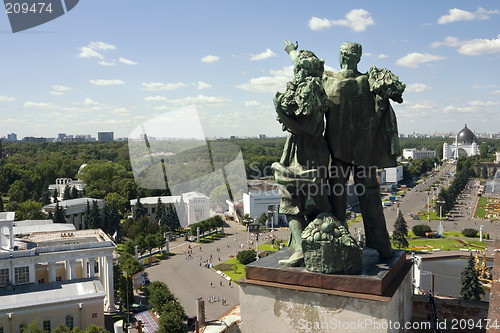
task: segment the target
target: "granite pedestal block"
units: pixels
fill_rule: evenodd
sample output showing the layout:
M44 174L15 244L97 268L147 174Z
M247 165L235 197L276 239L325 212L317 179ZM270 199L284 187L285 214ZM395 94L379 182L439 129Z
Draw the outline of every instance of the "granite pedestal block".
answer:
M309 272L303 267L288 267L277 264L280 259L286 258L291 254L284 249L247 266L247 276L240 281L241 328L243 333L288 332L405 332L404 325L410 321L412 314L412 289L411 262L406 260L405 251L396 251L396 255L391 259L386 261L379 260L377 252L365 247L363 261L363 272L358 275L340 275Z

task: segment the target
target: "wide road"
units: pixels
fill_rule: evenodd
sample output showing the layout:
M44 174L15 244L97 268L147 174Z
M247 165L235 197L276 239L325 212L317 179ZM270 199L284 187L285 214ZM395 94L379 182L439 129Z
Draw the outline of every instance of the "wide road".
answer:
M240 244L246 244L248 235L244 227L234 222L229 222L229 227L224 228L228 236L208 244L195 244L179 239L170 243L171 252L177 254L146 269L150 280L165 282L174 295L178 298L188 316L196 315L196 299L200 297L205 301L206 320L213 320L218 318L239 302L239 286L233 282L229 287L228 281L219 276L214 269L204 267L203 263L210 261L214 266L228 259L230 255L236 255L241 249ZM288 231L276 229L275 234L278 238L283 239L288 237ZM209 303L210 296L215 296L216 302ZM227 299L227 306L222 305L222 299ZM187 251L192 251L191 259L188 258ZM260 236L260 241L266 236ZM212 254L212 260L209 259Z
M443 178L445 183L447 180L446 174L455 170L455 165L449 164L444 166L438 171L417 185L412 189L405 192L405 197L400 198L399 208L402 212L410 230L414 226L418 224L427 224L431 226L432 230L437 231L439 226L439 220L427 220L427 215L421 216L419 220L415 220L409 216L410 213L415 214L422 211L426 212L428 196L426 190L433 186L439 186L436 182ZM474 218L473 214L476 203L478 190L473 185L476 180L471 180L462 194L454 208L451 212L452 217L447 221L443 219L443 225L444 231L460 231L464 228L479 228L482 224L484 232L490 233L490 239L494 239L496 236L500 237L500 227L493 224L485 220ZM394 205L384 208L384 213L388 231L392 233L395 220L397 216L397 206ZM353 233L363 229L362 222L357 222L350 227L350 232ZM431 191L428 199L432 200L433 192ZM439 190L436 190L435 195L438 196ZM433 208L431 203L430 211L432 212ZM451 183L452 178L448 179Z

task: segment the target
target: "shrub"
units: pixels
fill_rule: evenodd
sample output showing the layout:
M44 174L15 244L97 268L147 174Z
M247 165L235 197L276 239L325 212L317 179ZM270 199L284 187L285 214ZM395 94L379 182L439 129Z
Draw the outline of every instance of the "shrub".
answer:
M429 225L423 224L419 224L421 225L416 225L412 228L412 232L417 236L421 237L425 237L425 234L432 231Z
M256 260L256 254L255 250L251 249L253 250L245 250L238 252L237 257L237 259L241 264L246 265Z
M478 233L478 231L472 228L464 228L462 231L462 235L466 237L477 237Z

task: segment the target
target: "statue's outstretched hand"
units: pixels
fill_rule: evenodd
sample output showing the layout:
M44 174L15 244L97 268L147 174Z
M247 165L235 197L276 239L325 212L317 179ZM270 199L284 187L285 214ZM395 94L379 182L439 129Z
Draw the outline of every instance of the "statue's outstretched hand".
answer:
M298 48L298 44L297 40L294 45L291 41L285 41L285 48L284 48L287 53L289 53L294 50L297 50Z

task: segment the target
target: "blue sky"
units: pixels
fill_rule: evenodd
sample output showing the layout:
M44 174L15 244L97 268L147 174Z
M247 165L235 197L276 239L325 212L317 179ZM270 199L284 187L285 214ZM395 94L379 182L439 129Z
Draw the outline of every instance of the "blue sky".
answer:
M155 117L187 105L195 104L206 136L213 137L269 135L284 135L275 119L272 98L277 91L284 91L288 80L292 79L291 61L283 49L285 40L298 40L300 49L308 49L324 60L330 70L338 70L339 45L346 40L362 43L363 56L358 69L364 73L373 65L388 68L407 84L403 104L394 104L401 133L442 133L459 131L465 123L476 132L500 132L500 3L492 1L243 1L82 0L74 9L57 19L23 32L12 33L6 13L0 14L1 63L0 86L0 138L14 131L19 137L34 136L56 137L58 133L97 135L97 131L115 131L115 137L126 137L134 128Z

